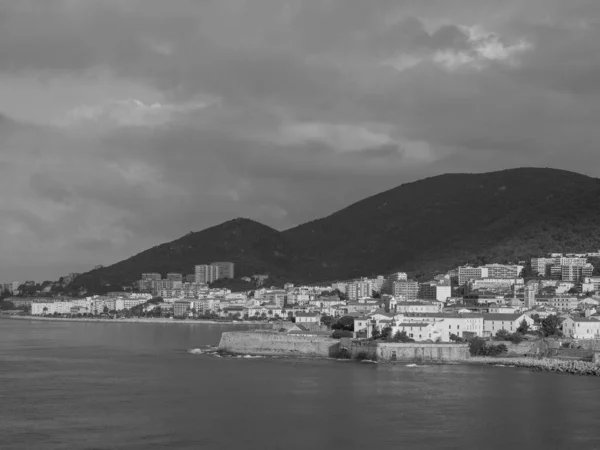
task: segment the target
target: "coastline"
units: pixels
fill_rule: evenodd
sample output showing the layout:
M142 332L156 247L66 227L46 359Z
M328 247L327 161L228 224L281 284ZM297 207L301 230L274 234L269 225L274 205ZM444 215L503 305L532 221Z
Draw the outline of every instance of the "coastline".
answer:
M527 368L533 371L540 372L550 372L577 375L600 376L600 365L590 362L578 360L563 360L551 358L515 357L491 357L473 356L464 362L468 364L489 365L499 367L516 367Z
M159 323L170 324L204 324L227 325L246 325L251 324L264 325L264 323L256 322L245 322L201 320L181 320L162 318L133 318L113 319L91 318L65 318L51 317L29 316L17 316L1 315L0 313L0 319L13 320L47 321L81 322L112 323L151 323L155 324Z

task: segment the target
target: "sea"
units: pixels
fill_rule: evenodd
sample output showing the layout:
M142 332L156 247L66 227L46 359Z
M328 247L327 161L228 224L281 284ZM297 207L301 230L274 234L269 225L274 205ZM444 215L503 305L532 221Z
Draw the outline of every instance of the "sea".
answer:
M250 328L243 325L68 322L0 319L0 450L65 449L288 449L503 449L600 449L600 378L543 373L518 368L458 365L386 365L345 361L280 358L219 357L206 351L217 344L223 331Z

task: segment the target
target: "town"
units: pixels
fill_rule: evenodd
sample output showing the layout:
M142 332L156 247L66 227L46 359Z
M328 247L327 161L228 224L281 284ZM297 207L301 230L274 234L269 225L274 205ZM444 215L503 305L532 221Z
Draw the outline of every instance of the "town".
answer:
M38 296L31 288L33 282L3 284L2 313L62 318L168 318L174 320L201 320L265 322L290 333L325 335L363 339L387 339L405 342L463 342L474 337L504 339L518 344L527 333L583 340L600 339L600 277L591 261L600 256L600 252L576 254L551 254L512 264L491 263L477 266L460 266L425 282L412 281L403 271L383 276L334 282L326 285L296 286L290 283L278 288L263 286L269 275L241 277L242 281L254 284L255 288L244 292L233 292L229 289L210 287L216 280L235 279L235 265L228 261L195 266L193 274L169 273L144 273L131 291L75 298L62 296ZM68 282L78 274L72 274L61 281Z

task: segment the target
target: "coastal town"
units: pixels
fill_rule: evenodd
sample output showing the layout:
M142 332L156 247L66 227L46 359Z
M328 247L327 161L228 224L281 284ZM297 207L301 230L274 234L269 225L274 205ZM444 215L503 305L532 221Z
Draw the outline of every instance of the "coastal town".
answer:
M27 285L16 282L3 285L5 293L1 306L3 314L52 318L143 319L161 318L176 321L202 320L269 323L289 333L365 339L385 339L406 342L463 342L477 338L503 340L517 344L523 340L537 336L552 336L580 340L600 340L600 277L591 261L600 256L600 252L576 254L551 254L512 264L491 263L477 266L465 265L436 276L428 282L417 282L400 272L375 277L339 281L328 284L299 286L289 283L277 288L264 286L269 275L241 277L242 281L254 284L254 289L242 292L210 286L217 280L235 279L235 265L228 261L195 266L192 274L170 273L143 273L131 291L79 297L24 295ZM68 282L78 274L61 279Z

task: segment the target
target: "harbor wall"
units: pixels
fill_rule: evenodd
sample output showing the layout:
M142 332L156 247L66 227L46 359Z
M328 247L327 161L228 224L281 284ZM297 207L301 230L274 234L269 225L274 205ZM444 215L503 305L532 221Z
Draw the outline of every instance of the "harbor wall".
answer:
M463 361L469 358L468 344L419 343L397 343L366 341L352 341L350 345L350 351L352 359L368 359L376 361L391 362L435 363L457 361Z
M223 332L218 349L228 353L240 354L263 355L307 356L320 357L336 357L339 351L340 341L329 337L309 335L292 335L283 333L254 331L244 332Z

